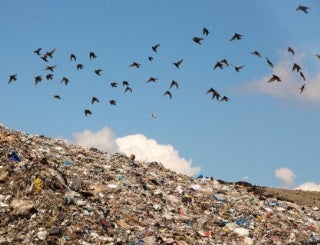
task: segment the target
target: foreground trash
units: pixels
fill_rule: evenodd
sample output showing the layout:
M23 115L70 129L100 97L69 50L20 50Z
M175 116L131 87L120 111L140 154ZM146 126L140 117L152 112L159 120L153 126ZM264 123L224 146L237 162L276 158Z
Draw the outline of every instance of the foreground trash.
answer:
M166 244L315 244L319 242L320 232L320 214L319 207L300 206L294 203L278 199L274 196L265 196L260 193L261 189L246 182L230 183L200 176L196 178L185 176L166 169L159 162L138 162L132 155L128 157L120 154L103 152L93 148L87 149L43 136L36 136L0 127L0 149L1 153L0 172L0 244Z

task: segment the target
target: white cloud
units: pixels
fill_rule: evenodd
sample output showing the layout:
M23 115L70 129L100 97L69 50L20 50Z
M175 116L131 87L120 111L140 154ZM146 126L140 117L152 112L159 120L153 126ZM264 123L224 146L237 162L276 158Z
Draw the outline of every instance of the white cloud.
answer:
M85 130L82 132L78 132L74 133L71 142L75 144L80 145L86 148L94 147L107 152L119 152L128 155L133 154L136 156L136 160L149 162L156 161L162 163L165 167L177 172L191 176L194 175L200 171L200 167L192 167L192 160L187 160L179 156L178 150L177 152L172 145L161 145L156 140L148 138L141 134L130 135L119 138L116 138L112 130L109 127L105 127L96 132L92 132L89 130Z
M294 187L294 178L296 177L295 173L291 170L287 168L280 168L275 170L275 176L281 180L282 182L282 187L288 189L290 189Z
M306 57L304 53L297 54L297 52L293 58L287 51L280 51L280 59L278 63L274 65L273 70L268 74L264 76L254 80L244 86L245 91L253 93L257 92L266 94L284 99L292 99L300 101L319 102L320 100L320 73L314 75L310 74L301 61ZM305 82L296 71L292 71L293 62L301 65L302 71L306 78ZM283 80L280 82L275 81L268 84L268 81L271 77L273 73L278 76ZM306 87L302 94L300 94L300 88L302 84L306 84ZM314 57L311 58L315 59Z
M308 182L304 183L295 188L295 189L299 190L308 191L320 191L320 184L316 184L315 182Z

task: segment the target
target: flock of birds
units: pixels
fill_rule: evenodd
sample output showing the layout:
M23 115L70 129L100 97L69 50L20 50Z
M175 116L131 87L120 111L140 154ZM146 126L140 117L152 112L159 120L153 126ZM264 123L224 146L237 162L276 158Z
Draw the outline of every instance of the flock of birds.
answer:
M213 69L223 69L226 67L232 66L236 72L240 72L246 65L240 65L238 66L234 65L225 59L221 59L214 64ZM56 49L54 48L51 50L43 52L42 48L38 48L33 52L47 64L54 56ZM204 94L211 94L211 99L221 102L227 102L231 99L227 96L222 94L211 86ZM297 73L301 77L303 84L298 88L302 94L306 87L305 83L306 79L301 66L294 62L292 66L292 71ZM192 41L200 46L207 35L211 32L205 27L202 28L202 36L196 36L192 37ZM52 65L48 65L43 69L48 73L44 75L46 80L53 80L54 74L57 64ZM173 96L171 92L173 88L179 89L178 81L172 80L168 89L164 91L163 96L167 96L171 100ZM70 62L76 62L76 70L83 70L85 66L81 63L77 63L77 56L72 52L69 57ZM132 93L132 88L128 81L122 81L122 85L125 93ZM229 39L230 42L241 40L245 36L235 32ZM267 82L269 83L274 82L281 82L282 80L280 76L276 74L273 74ZM296 9L296 11L301 11L308 14L310 7L299 5ZM179 70L183 63L184 59L179 59L171 64ZM9 76L8 85L18 79L17 73L16 73ZM43 80L43 75L38 75L34 77L35 86ZM257 49L248 53L262 59L263 57ZM134 61L128 66L134 68L139 68L143 65L138 62ZM152 52L157 53L160 46L160 44L158 43L151 46ZM89 60L95 60L98 56L92 50L89 54ZM70 81L67 77L63 76L60 81L63 84L67 86ZM98 68L93 70L97 76L102 76L103 69ZM265 55L265 59L269 67L274 68L273 62ZM158 78L154 77L150 77L145 83L153 83L157 82ZM98 103L100 102L99 98L93 96L91 99L91 104ZM91 110L85 107L84 114L86 116L93 114ZM294 56L295 52L293 48L289 46L287 52ZM115 99L112 99L108 101L110 105L115 106L117 103ZM112 88L116 88L119 84L116 82L111 82L110 84ZM151 63L155 57L149 55L148 59ZM54 98L60 100L61 96L55 93ZM156 114L151 114L151 118L157 118ZM320 59L320 54L316 54L316 58Z

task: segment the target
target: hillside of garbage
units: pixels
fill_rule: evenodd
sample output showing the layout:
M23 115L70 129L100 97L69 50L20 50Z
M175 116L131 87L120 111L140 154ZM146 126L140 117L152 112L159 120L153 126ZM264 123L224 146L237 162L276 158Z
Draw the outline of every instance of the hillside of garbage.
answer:
M320 226L319 193L284 190L257 186L244 181L236 182L229 182L208 177L192 177L176 173L166 168L159 162L142 162L135 160L134 155L127 156L122 154L104 152L94 148L88 149L42 135L34 135L0 126L0 244L126 244L130 245L143 244L294 244L319 244Z

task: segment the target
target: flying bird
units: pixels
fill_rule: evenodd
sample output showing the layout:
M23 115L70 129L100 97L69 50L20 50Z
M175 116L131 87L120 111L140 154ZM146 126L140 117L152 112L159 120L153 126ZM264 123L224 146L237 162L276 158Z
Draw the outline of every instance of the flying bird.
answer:
M50 51L48 51L44 54L47 56L51 58L53 58L53 54L54 54L56 49L54 48Z
M158 47L159 49L160 44L156 44L152 46L152 50L155 52L157 52Z
M81 71L84 67L85 66L81 64L77 64L76 68L77 68L78 71L80 69Z
M300 71L302 68L296 63L294 63L292 67L292 71L295 71L300 72Z
M302 71L299 72L301 78L305 81L306 81L306 79Z
M96 69L94 70L95 74L97 74L99 76L101 76L102 69Z
M269 66L272 68L275 66L273 64L268 57L266 57L266 60Z
M211 93L212 93L212 99L216 98L216 100L219 100L220 96L221 96L216 90L211 87L206 93L206 94Z
M127 93L128 92L132 93L132 88L128 86L126 87L124 92Z
M260 55L260 51L259 53L256 49L254 52L253 50L250 54L254 55L260 58L262 58L261 53Z
M98 98L96 97L92 97L91 102L91 104L95 104L93 103L98 102L96 103L100 102Z
M17 80L17 74L12 74L14 75L10 75L9 78L8 84L10 84L12 82Z
M218 62L227 66L229 66L229 64L227 60L225 59L223 59Z
M41 56L41 59L46 62L48 62L48 55L45 54Z
M146 81L146 83L151 82L156 82L158 79L159 78L151 77Z
M287 50L289 54L290 52L293 56L295 53L295 51L289 46Z
M40 82L42 81L42 77L43 76L39 75L35 77L35 85L36 85Z
M217 61L213 69L215 70L217 68L223 69L223 64L222 63L218 61L218 63Z
M309 9L311 8L306 6L300 5L296 8L296 11L301 11L307 14Z
M89 55L90 60L97 58L97 56L94 52L90 52Z
M129 66L130 67L134 67L138 68L142 65L136 62L132 62Z
M234 34L229 41L239 40L242 39L243 35L242 35L238 33L234 33Z
M178 90L179 86L178 83L174 80L172 80L170 86L170 90L174 85Z
M172 99L172 95L170 91L168 91L168 90L164 92L163 96L167 96L165 95L169 96L170 99Z
M86 109L84 110L85 116L90 115L93 113L88 109Z
M181 63L182 65L183 59L180 60L176 62L173 62L173 63L176 67L177 68L178 68L179 70Z
M151 56L149 56L148 59L150 61L152 61L154 58Z
M203 29L203 35L208 36L209 32L209 31L205 26Z
M116 101L114 100L109 100L110 105L116 105Z
M53 97L57 99L61 99L60 95L54 95Z
M73 53L71 54L70 55L70 61L74 60L75 61L76 61L76 57Z
M203 39L203 38L195 36L195 37L192 38L193 41L198 44L201 44L201 42Z
M127 81L123 81L122 84L124 86L129 86L129 82Z
M111 87L117 87L117 82L112 82L110 83Z
M40 53L42 49L43 48L36 48L38 49L34 50L34 53L38 55L39 56L42 54Z
M230 100L229 97L228 97L224 95L219 101L222 102L224 101L227 102Z
M268 83L275 81L280 82L281 82L281 78L278 76L274 74L272 76L268 81Z
M245 67L244 65L236 66L233 65L234 69L235 67L236 72L241 72L239 71Z
M320 58L320 54L315 54L315 55L319 60Z
M66 87L69 82L69 79L65 77L63 77L60 82L65 84Z
M151 118L156 119L157 119L157 115L153 113L151 114Z
M47 74L46 77L47 80L52 80L53 78L53 74Z
M54 66L48 66L43 70L50 70L48 71L54 72L54 68L55 69L57 65L52 65Z
M299 88L300 91L300 95L305 89L306 85L304 84Z

